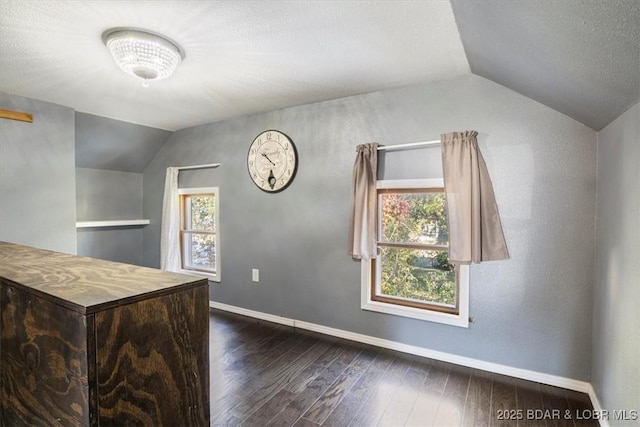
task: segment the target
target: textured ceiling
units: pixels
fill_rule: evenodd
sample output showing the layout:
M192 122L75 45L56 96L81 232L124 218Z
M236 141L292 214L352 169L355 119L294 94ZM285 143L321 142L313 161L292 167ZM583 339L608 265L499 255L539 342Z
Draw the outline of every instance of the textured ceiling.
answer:
M94 1L0 0L0 91L57 103L83 112L169 130L250 114L411 84L446 79L473 72L528 96L598 130L640 99L640 0L528 0L376 1L372 0L314 1ZM110 27L138 27L163 34L179 43L186 52L186 58L172 77L143 89L138 80L119 71L101 41L101 33Z
M84 112L164 129L173 130L232 117L427 81L445 79L470 72L449 2L433 1L78 1L44 1L0 0L0 91L57 103ZM123 26L136 27L160 33L176 41L186 51L186 57L172 77L143 88L138 80L119 71L100 39L106 29Z
M602 128L637 102L640 97L640 0L475 1L453 0L453 9L465 50L473 73L490 79L523 94L598 130Z

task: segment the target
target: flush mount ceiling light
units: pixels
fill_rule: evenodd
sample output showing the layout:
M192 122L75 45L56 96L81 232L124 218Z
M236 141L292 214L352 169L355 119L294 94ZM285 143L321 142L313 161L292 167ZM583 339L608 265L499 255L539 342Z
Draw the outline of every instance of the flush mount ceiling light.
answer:
M160 35L144 30L129 28L114 28L103 32L102 40L111 53L117 65L126 73L143 79L143 86L148 86L148 81L164 79L172 75L178 65L184 57L184 51L174 42Z

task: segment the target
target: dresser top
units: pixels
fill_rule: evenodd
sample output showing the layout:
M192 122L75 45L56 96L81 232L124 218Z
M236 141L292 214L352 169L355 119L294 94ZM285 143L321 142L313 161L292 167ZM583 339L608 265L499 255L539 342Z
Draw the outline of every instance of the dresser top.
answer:
M152 297L168 294L176 291L206 284L208 280L188 275L168 272L156 269L71 255L4 242L0 242L0 277L7 283L28 291L38 296L82 313L90 313Z

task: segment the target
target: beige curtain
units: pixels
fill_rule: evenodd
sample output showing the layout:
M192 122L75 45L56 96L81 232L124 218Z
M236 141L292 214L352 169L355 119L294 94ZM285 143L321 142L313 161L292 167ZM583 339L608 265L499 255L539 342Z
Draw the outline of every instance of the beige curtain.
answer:
M465 264L493 260L507 259L509 257L491 181L483 158L478 147L475 131L444 134L441 136L443 169L449 221L449 262Z
M377 168L377 143L358 145L356 150L357 154L353 169L350 222L349 229L348 253L355 259L370 259L376 257L376 190Z

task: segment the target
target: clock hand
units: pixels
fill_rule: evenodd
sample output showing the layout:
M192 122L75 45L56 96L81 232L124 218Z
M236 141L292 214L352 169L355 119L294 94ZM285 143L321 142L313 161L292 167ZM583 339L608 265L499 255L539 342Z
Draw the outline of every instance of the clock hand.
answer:
M261 153L261 155L267 159L273 166L276 166L274 162L264 153Z

